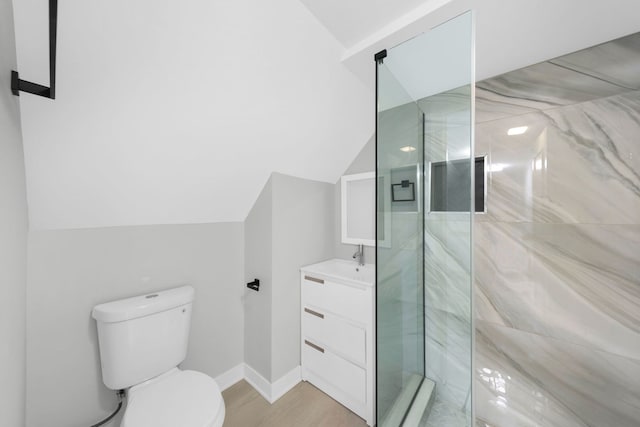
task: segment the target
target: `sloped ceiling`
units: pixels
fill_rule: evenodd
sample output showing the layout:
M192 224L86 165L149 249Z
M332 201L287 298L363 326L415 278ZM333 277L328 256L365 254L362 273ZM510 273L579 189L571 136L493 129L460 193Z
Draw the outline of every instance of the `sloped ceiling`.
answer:
M640 2L633 0L586 1L580 0L547 0L525 1L495 0L384 0L376 1L354 0L301 0L346 48L343 57L343 62L369 87L375 86L374 69L371 65L373 55L383 49L388 50L457 16L470 10L474 12L475 54L475 74L478 81L639 31ZM443 46L450 49L451 43L445 39ZM433 89L441 89L438 84L434 84Z
M350 48L388 24L400 18L429 0L300 0L327 28L345 48Z
M51 101L22 93L21 105L31 229L54 229L146 224L243 221L271 171L334 183L373 134L373 87L367 87L340 63L343 47L298 0L169 1L165 0L64 0L59 7L57 100ZM48 82L46 0L14 1L20 77L44 84Z
M31 228L37 229L90 227L141 224L243 221L271 171L334 183L372 135L374 128L374 52L397 45L470 9L475 9L476 52L476 78L480 80L638 31L638 0L587 2L580 0L520 2L502 0L316 0L170 0L66 0L60 4L57 100L53 102L22 94L21 107ZM20 77L47 84L47 0L14 0Z

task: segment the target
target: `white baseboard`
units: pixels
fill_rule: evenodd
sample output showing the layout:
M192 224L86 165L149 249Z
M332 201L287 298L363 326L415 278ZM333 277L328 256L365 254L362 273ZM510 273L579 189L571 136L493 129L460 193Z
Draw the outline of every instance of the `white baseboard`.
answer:
M241 363L236 366L221 374L215 377L215 380L219 387L222 392L239 381L245 378L245 364Z
M251 367L244 363L244 379L270 403L272 403L271 398L271 383Z
M244 363L244 379L260 394L271 404L272 404L290 390L302 380L301 375L301 369L299 365L292 370L273 383L271 383L251 367Z
M301 375L301 368L302 367L298 366L271 384L271 403L276 401L290 390L302 380Z
M302 380L301 375L301 367L297 366L277 380L271 383L249 365L245 363L241 363L214 378L222 392L242 379L246 381L271 404L276 401L290 390Z

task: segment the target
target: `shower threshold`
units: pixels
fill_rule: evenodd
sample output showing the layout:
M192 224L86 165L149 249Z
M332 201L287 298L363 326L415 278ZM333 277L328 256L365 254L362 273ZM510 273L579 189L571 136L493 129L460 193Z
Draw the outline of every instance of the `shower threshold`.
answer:
M424 414L429 408L435 396L435 383L431 380L415 373L407 381L405 386L394 402L391 408L380 424L381 427L417 427Z

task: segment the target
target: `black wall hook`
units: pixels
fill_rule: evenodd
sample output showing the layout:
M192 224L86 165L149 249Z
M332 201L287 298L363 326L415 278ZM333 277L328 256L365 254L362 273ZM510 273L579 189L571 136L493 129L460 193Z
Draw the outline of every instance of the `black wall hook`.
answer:
M58 0L49 0L49 55L50 87L48 87L20 79L17 71L12 70L11 83L11 88L14 95L19 96L20 91L52 99L55 99L56 75L56 52L57 30Z
M259 291L260 283L259 279L253 279L255 280L246 284L247 288L249 288L255 291Z

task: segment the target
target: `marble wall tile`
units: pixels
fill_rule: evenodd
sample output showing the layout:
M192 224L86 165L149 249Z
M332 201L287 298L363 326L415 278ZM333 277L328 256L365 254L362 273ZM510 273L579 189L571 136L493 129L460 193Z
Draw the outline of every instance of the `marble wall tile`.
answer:
M476 384L476 425L482 426L597 427L637 427L640 417L640 361L626 358L530 333L477 321L476 326L477 353L475 366Z
M478 125L476 132L476 154L487 154L489 166L487 205L487 215L477 220L520 222L634 224L640 222L640 148L635 139L640 132L640 91L630 93L551 110L503 119ZM508 136L506 130L517 126L529 126L524 135Z
M430 188L425 188L424 239L421 243L424 248L424 272L425 376L436 383L435 397L430 416L424 420L423 425L461 427L470 425L471 391L471 250L471 213L429 212L429 202ZM425 116L425 137L424 156L425 168L427 175L430 163L469 158L471 151L471 108L470 87L466 86L418 101Z
M640 33L632 35L541 63L537 64L480 82L476 87L476 122L479 123L574 104L640 89L640 74L638 70L638 57L640 57Z
M541 110L579 103L626 92L628 89L547 61L479 82L476 86L479 90L475 95L481 100L492 94L489 100L512 106L517 109L523 107Z
M436 400L432 409L433 415L425 423L430 426L443 422L442 426L459 427L470 425L471 349L471 277L470 273L471 253L471 217L469 213L439 213L428 215L425 221L424 243L425 337L425 376L436 383Z
M418 427L467 427L472 425L470 409L467 407L462 408L441 399L436 395L429 411L425 413Z
M418 104L424 115L425 122L424 127L424 162L427 169L430 162L439 162L458 159L469 158L471 150L471 99L470 86L465 86L419 100Z
M637 33L561 57L550 62L612 83L630 89L640 89L640 74L638 70L638 58L640 58L640 33Z
M616 41L478 83L476 153L488 156L487 213L475 216L474 265L475 318L476 323L475 388L476 425L485 427L546 426L623 427L640 426L640 143L640 72L640 33ZM507 136L508 128L529 126L523 135Z
M430 215L425 221L424 249L425 253L425 299L427 305L455 315L470 322L471 308L471 281L470 274L471 253L470 249L471 239L471 227L469 214L455 214L444 213L436 215ZM458 217L454 221L453 217Z
M530 223L498 223L480 222L476 224L475 245L476 318L487 321L564 340L640 360L640 255L640 225L601 225L585 224L577 225Z
M489 88L485 89L478 86L476 88L476 98L475 102L476 114L476 123L481 123L524 114L533 113L548 107L550 105L531 101L527 103L512 100L511 97L499 94L494 92Z
M440 401L450 403L452 407L462 410L467 407L470 400L471 373L471 347L472 333L469 319L459 317L451 313L428 306L424 308L426 317L425 322L425 376L436 383L436 396Z

